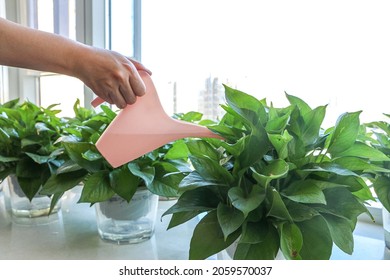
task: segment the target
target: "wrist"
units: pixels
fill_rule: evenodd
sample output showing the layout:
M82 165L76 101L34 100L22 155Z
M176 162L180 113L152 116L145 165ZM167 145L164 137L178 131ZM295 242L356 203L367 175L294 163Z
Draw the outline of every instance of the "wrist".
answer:
M91 65L91 54L93 51L93 47L79 43L76 42L74 48L72 48L67 56L66 60L67 68L66 66L67 75L82 79L85 72L85 68L89 65Z

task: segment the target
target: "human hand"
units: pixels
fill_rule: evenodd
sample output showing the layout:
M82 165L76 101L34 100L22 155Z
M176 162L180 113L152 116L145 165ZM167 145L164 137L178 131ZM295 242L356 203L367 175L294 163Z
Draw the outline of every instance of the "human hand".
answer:
M119 108L123 108L127 106L127 104L132 104L136 102L137 96L141 96L145 94L146 87L139 75L138 70L143 70L151 74L151 72L140 63L132 59L126 57L116 52L107 50L94 48L90 47L83 57L80 57L78 63L77 62L79 68L74 71L78 73L77 75L94 93L104 100L111 104L115 104Z

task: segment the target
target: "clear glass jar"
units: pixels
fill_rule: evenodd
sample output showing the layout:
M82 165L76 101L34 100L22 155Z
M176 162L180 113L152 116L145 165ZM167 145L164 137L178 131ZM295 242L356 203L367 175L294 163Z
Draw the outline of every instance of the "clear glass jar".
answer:
M388 249L390 249L390 214L384 207L382 211L383 216L383 220L384 236L385 244Z
M60 200L53 209L49 216L50 210L51 201L50 197L43 195L36 195L31 201L26 197L21 188L15 176L8 176L9 197L12 214L12 220L17 223L24 224L39 224L51 222L57 219L57 214L61 206Z
M99 235L103 240L120 244L138 243L149 239L154 235L155 223L157 213L158 201L158 196L151 193L147 188L139 188L129 203L119 196L115 196L106 201L95 204L97 224Z

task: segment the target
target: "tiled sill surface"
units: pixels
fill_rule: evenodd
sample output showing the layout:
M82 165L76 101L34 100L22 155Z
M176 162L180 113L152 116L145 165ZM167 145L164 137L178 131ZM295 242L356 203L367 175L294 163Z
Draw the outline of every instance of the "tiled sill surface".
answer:
M169 218L165 216L162 220L158 219L156 225L156 232L152 239L143 243L128 245L119 245L103 242L98 236L95 221L95 215L94 208L86 204L77 204L78 195L70 192L63 202L62 207L57 219L49 223L31 226L13 224L9 212L9 206L6 201L4 192L0 192L0 259L16 260L21 259L89 259L159 259L163 260L188 259L188 249L192 233L196 220L166 231ZM390 252L384 247L382 226L359 221L355 233L355 246L354 253L350 256L344 253L335 247L331 259L346 260L356 260L363 259L367 260L390 259ZM175 202L169 201L159 201L159 216Z

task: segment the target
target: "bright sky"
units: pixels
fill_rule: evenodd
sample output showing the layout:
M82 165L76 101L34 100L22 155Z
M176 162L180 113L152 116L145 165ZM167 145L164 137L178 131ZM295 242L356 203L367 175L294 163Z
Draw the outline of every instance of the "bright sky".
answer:
M287 0L260 1L250 0L164 0L143 0L142 5L143 51L142 55L144 64L154 72L153 78L161 96L167 93L166 99L170 102L168 81L179 81L179 103L183 111L192 109L196 110L197 95L209 75L229 78L237 84L238 88L260 98L266 97L270 101L284 103L284 91L302 98L313 107L328 104L329 117L333 121L340 114L346 111L354 111L364 109L363 118L367 119L380 117L383 112L389 113L390 95L390 39L389 35L390 19L389 14L390 1L369 0L330 0L326 1L304 0L291 1Z

